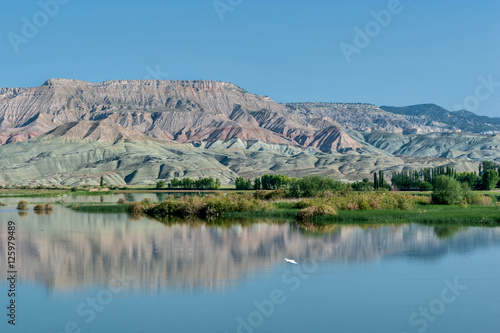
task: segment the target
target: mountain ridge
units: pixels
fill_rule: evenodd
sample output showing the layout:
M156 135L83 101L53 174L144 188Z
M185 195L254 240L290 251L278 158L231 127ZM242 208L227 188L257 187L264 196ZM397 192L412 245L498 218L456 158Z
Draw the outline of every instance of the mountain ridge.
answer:
M481 160L500 161L500 134L496 134L495 119L464 112L450 112L431 103L400 108L361 103L278 103L266 96L255 95L229 82L193 80L116 80L94 83L69 79L49 79L41 86L30 88L0 88L0 155L9 163L0 163L0 184L37 183L61 183L70 184L93 183L98 175L104 175L116 183L151 183L157 180L183 176L195 177L218 176L227 184L239 176L257 176L263 173L286 173L294 177L314 173L352 180L368 176L379 169L390 172L411 166L415 168L454 164L460 171L474 171ZM64 156L42 148L44 143L57 151L57 146L67 145L83 155L78 159L68 150ZM477 130L474 134L464 133L468 129ZM450 117L461 121L454 124ZM486 127L488 134L481 134Z
M500 132L500 120L498 119L477 115L472 112L465 110L449 111L435 104L420 104L401 107L385 106L381 106L380 108L389 112L405 116L405 118L421 123L432 121L438 121L461 130L474 133Z

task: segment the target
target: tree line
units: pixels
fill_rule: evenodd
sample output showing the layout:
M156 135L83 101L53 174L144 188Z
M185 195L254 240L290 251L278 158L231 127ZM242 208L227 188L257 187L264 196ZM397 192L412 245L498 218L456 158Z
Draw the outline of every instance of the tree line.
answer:
M284 189L287 197L311 197L325 192L328 190L333 192L349 189L349 184L330 178L317 175L312 175L301 178L288 177L288 176L280 174L266 174L253 180L246 180L241 177L236 178L236 189L241 190L271 190Z
M473 172L463 172L457 173L455 169L449 166L441 166L434 168L426 168L419 170L404 170L398 173L394 172L391 179L393 187L403 191L412 191L416 190L425 191L429 191L433 189L437 177L443 175L454 179L463 184L467 184L470 189L477 190L490 190L500 186L500 165L489 161L484 161L479 166L479 173Z
M383 171L374 172L372 181L367 178L349 184L330 178L317 175L312 175L301 178L290 177L280 174L265 174L252 180L241 177L236 178L235 185L237 190L273 190L282 189L286 191L286 195L292 197L311 197L329 190L333 192L350 189L357 191L370 191L384 189L390 190L393 188L404 191L411 191L415 190L426 191L433 190L438 176L447 176L452 178L474 190L490 190L500 185L500 165L493 162L485 161L480 164L478 172L465 172L457 173L455 169L449 166L441 166L434 168L426 168L419 170L404 170L398 173L394 172L391 178L392 186L385 181L385 176ZM214 190L222 188L220 180L208 177L195 180L190 178L173 178L166 186L171 189L185 189ZM165 183L163 180L156 183L158 189L165 187Z
M189 190L187 189L206 190L215 190L221 188L221 183L218 178L214 179L211 177L201 178L196 180L187 177L182 179L174 178L166 185L170 189L184 189ZM165 181L160 181L156 183L156 188L160 189L165 186Z

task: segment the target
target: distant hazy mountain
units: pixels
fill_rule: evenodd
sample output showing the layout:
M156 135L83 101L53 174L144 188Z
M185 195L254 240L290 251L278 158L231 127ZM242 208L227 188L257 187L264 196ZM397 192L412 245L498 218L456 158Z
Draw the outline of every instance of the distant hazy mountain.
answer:
M403 115L407 120L420 125L438 122L451 126L457 130L475 133L496 132L500 132L500 118L492 118L484 116L480 116L466 110L454 111L449 111L441 107L434 104L420 104L422 105L417 105L401 107L381 106L380 108L391 113Z
M119 80L95 84L77 80L50 79L41 86L32 88L0 88L0 185L21 184L73 184L96 183L101 175L110 183L151 183L161 178L216 176L227 184L239 176L254 177L266 173L283 173L298 177L315 173L346 179L358 179L380 169L390 172L407 167L419 168L447 164L453 165L460 170L477 170L478 160L500 160L500 133L500 119L482 117L466 111L451 112L432 104L403 107L379 107L369 104L327 103L296 103L280 104L267 97L252 94L231 83L214 81Z

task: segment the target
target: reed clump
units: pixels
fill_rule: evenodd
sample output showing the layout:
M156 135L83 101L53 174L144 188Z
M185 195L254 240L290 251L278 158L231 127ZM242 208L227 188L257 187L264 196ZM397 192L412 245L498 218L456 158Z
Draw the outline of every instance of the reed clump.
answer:
M54 207L52 204L48 203L44 204L39 204L35 205L33 209L36 215L49 215L53 213L53 209Z
M18 202L17 209L20 210L27 210L29 209L28 202L25 200L21 200Z
M300 222L312 220L314 217L319 216L326 216L337 215L338 213L336 209L331 206L325 205L326 204L322 204L318 206L312 206L304 208L300 210L299 211L296 216L296 219Z
M120 198L119 197L118 202L120 204L127 204L127 202L126 198L122 198L124 197Z
M36 211L52 211L54 207L53 205L49 203L44 203L46 204L38 204L34 206L33 210Z
M142 213L143 209L143 205L139 202L132 202L128 204L127 208L127 212L133 215L137 215Z
M314 198L301 200L294 204L294 208L301 209L312 207L320 207L325 206L333 208L334 211L345 210L412 210L416 204L430 204L430 198L426 196L417 196L406 193L395 193L363 192L361 193L349 191L334 193L328 193ZM326 214L321 214L321 209L317 215L328 215Z
M269 211L275 208L269 202L257 199L251 194L247 193L243 194L227 194L220 193L216 194L211 194L203 197L195 196L185 196L176 201L171 195L164 201L160 203L147 206L142 210L148 215L161 218L168 217L172 217L195 218L193 217L203 218L221 216L229 212L256 212Z

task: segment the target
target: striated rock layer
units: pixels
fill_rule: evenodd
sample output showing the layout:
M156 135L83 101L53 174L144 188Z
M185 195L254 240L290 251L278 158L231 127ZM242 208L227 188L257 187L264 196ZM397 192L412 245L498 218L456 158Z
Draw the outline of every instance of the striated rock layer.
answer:
M300 103L280 104L267 97L252 94L231 83L214 81L117 80L95 84L77 80L52 79L37 88L0 88L0 185L69 184L95 184L101 175L111 184L142 184L175 177L218 177L225 183L231 183L237 176L252 177L267 173L285 173L291 176L301 176L313 173L354 180L381 169L390 172L407 167L415 168L454 165L461 171L475 171L480 160L500 161L500 136L494 133L497 120L485 117L473 117L466 112L451 113L436 106L423 105L420 112L417 105L406 109L385 107L393 113L369 104L322 103ZM445 120L451 117L460 120L465 127L456 126ZM488 134L462 132L487 129ZM414 110L419 116L408 115L408 110Z

